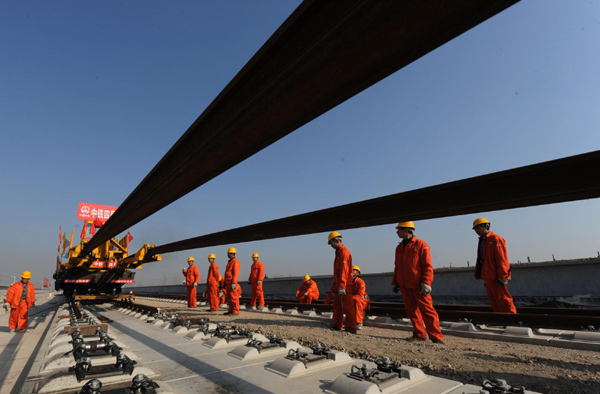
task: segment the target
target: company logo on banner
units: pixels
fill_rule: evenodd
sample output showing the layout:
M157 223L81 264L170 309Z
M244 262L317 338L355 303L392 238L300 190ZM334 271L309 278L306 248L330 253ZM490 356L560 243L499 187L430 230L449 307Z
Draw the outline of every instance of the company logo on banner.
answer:
M116 211L117 207L107 206L96 204L91 204L87 203L79 202L77 220L93 220L97 219L105 223L112 215Z

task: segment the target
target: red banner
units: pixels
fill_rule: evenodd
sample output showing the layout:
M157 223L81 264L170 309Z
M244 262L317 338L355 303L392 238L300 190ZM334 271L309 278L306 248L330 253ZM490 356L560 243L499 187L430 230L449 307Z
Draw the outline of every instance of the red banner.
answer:
M100 205L98 204L91 204L79 202L77 220L94 220L98 219L104 223L112 216L118 207Z

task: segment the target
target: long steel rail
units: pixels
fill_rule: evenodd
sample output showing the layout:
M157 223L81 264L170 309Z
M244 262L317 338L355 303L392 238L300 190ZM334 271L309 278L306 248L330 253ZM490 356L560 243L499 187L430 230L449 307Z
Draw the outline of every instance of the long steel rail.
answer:
M306 0L296 9L233 79L125 200L85 247L83 252L88 253L98 246L305 124L417 59L514 4L519 0L459 0L449 1L427 0L398 1L362 0L330 1ZM347 225L360 228L361 222Z

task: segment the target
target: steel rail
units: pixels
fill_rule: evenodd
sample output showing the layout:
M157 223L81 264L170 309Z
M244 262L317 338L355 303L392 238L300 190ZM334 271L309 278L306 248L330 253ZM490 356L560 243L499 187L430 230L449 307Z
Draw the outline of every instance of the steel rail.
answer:
M276 31L139 184L83 249L86 254L105 242L288 134L417 59L514 4L519 0L455 0L450 2L433 0L393 1L363 0L329 1L309 0L303 2Z
M410 220L420 220L507 209L587 199L600 197L600 181L589 174L600 173L600 151L588 153L517 168L382 197L302 214L187 239L159 246L148 251L149 255L213 246L309 234L313 233L381 225ZM481 198L481 190L485 190L485 198Z

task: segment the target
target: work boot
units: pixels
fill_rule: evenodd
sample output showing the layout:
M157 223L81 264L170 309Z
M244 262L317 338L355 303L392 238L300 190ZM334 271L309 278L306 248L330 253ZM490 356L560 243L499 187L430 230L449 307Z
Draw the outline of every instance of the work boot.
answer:
M434 339L436 338L432 339L432 342L435 344L444 345L444 341L440 339Z
M355 329L346 328L346 330L345 331L349 333L356 334L357 334L357 330Z
M330 326L330 329L334 331L342 331L342 328L337 327L333 326Z
M263 310L264 309L264 305L260 305L256 308L259 310Z
M405 341L413 342L414 341L425 341L428 339L426 338L422 338L414 336L410 337L405 338Z
M361 330L363 328L363 324L362 323L358 323L357 326L357 330Z
M223 315L228 316L232 314L231 312L227 312L223 313Z
M12 334L13 334L15 333L15 329L10 329L10 331L8 331Z

